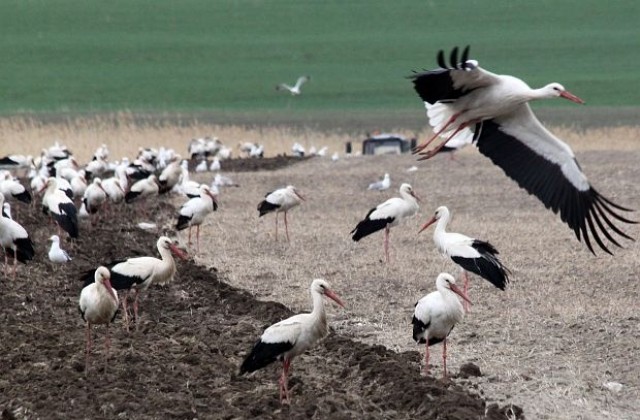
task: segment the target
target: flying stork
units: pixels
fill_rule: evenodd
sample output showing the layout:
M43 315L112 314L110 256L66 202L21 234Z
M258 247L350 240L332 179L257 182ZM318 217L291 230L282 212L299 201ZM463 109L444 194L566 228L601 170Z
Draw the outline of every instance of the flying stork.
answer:
M435 132L434 136L413 151L423 156L420 160L432 157L450 140L458 136L471 136L479 151L489 158L522 188L539 199L544 205L555 213L560 213L561 218L574 232L579 241L583 239L589 250L595 254L591 241L590 235L602 250L611 254L601 235L616 246L621 247L611 231L626 239L634 240L617 227L612 219L626 223L638 223L625 217L619 212L632 210L616 204L603 196L593 188L582 171L570 147L547 130L534 115L528 102L534 100L560 97L582 105L583 100L569 92L560 83L551 83L537 89L532 89L522 80L512 76L495 74L482 69L475 60L468 60L469 48L467 45L458 60L458 47L452 49L449 66L445 61L444 51L440 50L437 59L440 68L410 75L416 91L425 104L429 121ZM425 148L437 137L443 137L444 141L434 149L424 152Z

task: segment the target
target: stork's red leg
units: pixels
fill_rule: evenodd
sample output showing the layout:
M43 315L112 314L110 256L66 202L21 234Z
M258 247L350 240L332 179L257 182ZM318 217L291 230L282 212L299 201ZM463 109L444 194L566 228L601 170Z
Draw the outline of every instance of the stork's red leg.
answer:
M286 372L286 360L283 360L282 371L279 379L280 399L281 404L283 404L285 400L286 390L285 392Z
M469 299L468 293L469 283L469 279L468 274L466 270L463 270L464 283L463 288L463 293L466 298ZM465 300L463 300L463 307L465 311L465 313L470 312L470 307L469 303Z
M16 277L17 267L17 248L14 248L14 252L13 267L13 279L15 282Z
M193 226L189 225L188 238L188 246L190 247L192 244L191 238L192 236L192 227Z
M290 242L288 231L287 214L286 210L284 213L285 230L287 239L287 242Z
M133 308L134 310L134 321L136 325L136 331L138 328L138 300L139 292L137 288L135 289L134 290L135 296Z
M290 404L290 399L288 387L288 374L291 361L291 360L287 358L284 360L283 377L283 385L285 398L284 403L289 404ZM281 399L281 403L283 402Z
M277 242L278 234L278 214L276 211L275 216L275 239Z
M106 327L106 331L105 350L105 363L108 359L108 356L110 348L110 334L109 323L107 323Z
M87 321L86 334L86 339L85 360L85 374L88 370L89 366L90 354L92 345L91 344L92 339L91 334L91 323Z
M387 264L390 260L389 255L389 237L390 229L388 225L385 227L384 240L384 244L385 258Z
M454 132L435 148L426 152L419 153L422 157L417 160L425 160L430 158L436 155L446 144L450 140L461 131L470 125L470 123L464 123L459 126Z
M422 372L424 376L428 376L429 368L429 341L428 337L425 337L426 344L425 345L425 363L423 368L423 372Z
M447 363L446 365L447 356L446 352L447 348L446 343L447 343L446 336L445 339L443 341L443 360L444 378L447 378Z
M451 116L451 117L445 125L439 130L428 140L422 144L414 148L412 152L414 153L414 154L422 151L423 150L439 136L453 123L454 123L457 118L461 113L457 113Z
M199 255L200 251L199 246L199 227L200 227L199 223L196 227L196 237L197 245L196 247L197 251L196 251Z
M123 307L124 317L125 328L128 333L129 329L129 325L128 310L127 299L129 291L127 290L124 294L124 296L122 302Z

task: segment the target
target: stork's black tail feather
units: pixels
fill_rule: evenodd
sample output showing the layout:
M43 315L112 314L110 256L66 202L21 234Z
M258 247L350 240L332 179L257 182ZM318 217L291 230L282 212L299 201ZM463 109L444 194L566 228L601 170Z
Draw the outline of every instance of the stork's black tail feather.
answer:
M68 233L71 238L77 238L79 233L77 215L77 209L73 203L61 203L59 207L60 214L53 212L51 213L58 224L64 231Z
M468 272L472 272L491 282L493 285L504 291L509 280L509 276L511 273L507 267L501 262L497 256L499 253L494 246L487 242L479 240L474 240L472 247L478 251L482 256L478 258L464 258L455 256L450 258Z
M369 219L370 215L377 209L373 207L368 213L364 219L358 223L354 229L349 233L352 234L352 240L356 242L365 237L369 235L385 228L389 224L393 222L394 218L376 219Z
M258 340L253 349L243 362L240 368L240 374L242 374L255 371L264 367L276 361L284 353L293 348L293 344L289 342L269 343L265 343L260 340Z
M12 258L17 258L18 261L25 264L30 260L34 259L35 253L33 246L33 243L29 237L24 238L20 238L13 240L17 248L15 255L12 248L7 247L6 250L7 255Z
M189 225L189 224L192 219L192 217L185 216L183 215L179 215L176 227L177 230L182 230L186 229Z
M273 204L265 200L264 200L258 205L257 209L259 212L259 217L260 217L270 212L274 211L280 207L279 205Z

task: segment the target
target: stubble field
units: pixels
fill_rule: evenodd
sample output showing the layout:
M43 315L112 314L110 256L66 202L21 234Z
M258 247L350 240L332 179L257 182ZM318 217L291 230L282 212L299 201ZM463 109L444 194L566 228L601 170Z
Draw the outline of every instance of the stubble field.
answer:
M523 408L528 419L633 419L639 409L639 380L638 273L640 269L640 247L634 242L625 242L625 249L615 249L615 256L591 255L564 224L474 150L461 152L456 163L442 156L418 164L411 155L307 160L278 171L230 173L240 187L222 190L219 209L203 226L204 248L194 261L215 271L181 263L177 281L167 288L153 287L143 301L142 332L125 335L118 320L108 368L101 367L89 378L81 371L83 332L75 307L79 291L74 279L75 271L107 258L153 253L154 235L136 232L132 213L122 224L98 227L89 244L81 241L76 264L52 273L42 254L47 233L42 217L29 218L41 257L22 271L17 283L2 281L7 304L3 313L2 407L27 417L89 418L120 416L189 418L286 417L326 417L415 418L482 418L483 404L450 391L470 392L502 406L513 403ZM415 301L433 289L436 275L443 270L458 274L454 266L435 252L430 231L417 235L418 228L439 205L447 205L455 215L450 229L493 242L514 275L505 293L476 278L472 278L472 310L450 336L450 371L470 362L481 368L481 377L455 379L453 384L418 376L422 348L411 341L410 319ZM294 408L279 411L275 367L241 379L235 377L237 366L263 327L293 312L309 309L308 285L315 276L327 279L347 304L347 310L328 309L334 333L318 350L297 359L293 369ZM632 136L612 136L604 148L601 131L571 143L584 170L597 190L620 204L640 209L638 151ZM384 264L380 233L353 244L348 233L370 208L395 194L400 182L410 182L423 199L419 216L392 230L391 264ZM293 183L308 200L290 214L291 243L275 241L273 216L257 217L256 205L268 190ZM393 189L380 194L366 191L367 184L389 171ZM172 208L162 205L155 216L163 232L172 233ZM254 302L249 295L228 288L220 280L245 290L263 301L277 301L285 306ZM433 350L432 375L440 378L440 345ZM621 391L611 391L602 385L610 381L622 384ZM158 145L147 137L136 139L136 145ZM638 226L625 226L625 231L638 238ZM308 135L313 142L327 141L321 133ZM194 177L210 183L212 173ZM91 148L110 135L102 132ZM176 207L184 200L174 197L170 203ZM73 403L63 404L70 395L77 395ZM472 410L454 413L455 406ZM405 171L415 164L418 172Z
M550 419L632 419L638 411L640 365L636 356L640 349L637 300L639 291L640 249L636 242L624 242L626 249L615 249L613 258L602 252L594 257L561 221L474 150L466 150L455 163L442 156L419 164L416 172L405 171L416 163L412 156L384 156L344 159L337 162L316 159L275 172L233 174L241 188L223 191L220 209L208 223L209 245L198 261L222 267L231 282L265 299L273 299L293 308L307 308L307 284L313 277L326 277L349 301L348 310L335 316L332 325L340 332L367 343L382 344L396 351L416 350L409 325L414 302L433 289L436 275L444 270L458 275L456 267L436 253L431 237L433 230L417 235L419 225L428 219L439 205L448 205L454 216L449 229L490 241L498 248L506 265L513 271L512 282L504 293L480 279L472 279L472 311L452 334L450 360L454 370L468 361L479 365L484 376L464 383L502 404L509 401L523 407L529 418ZM638 150L584 150L576 156L596 189L615 201L635 209L640 208ZM371 207L396 194L401 182L410 182L423 199L418 217L391 231L391 265L383 263L382 235L378 233L353 244L348 233ZM287 184L293 184L309 199L290 214L291 244L274 241L274 217L257 218L256 204L267 190ZM388 171L393 181L391 190L383 193L366 192L366 185ZM603 385L609 381L624 384L621 392L612 392ZM624 227L635 238L639 238L637 225ZM433 373L441 375L438 357Z

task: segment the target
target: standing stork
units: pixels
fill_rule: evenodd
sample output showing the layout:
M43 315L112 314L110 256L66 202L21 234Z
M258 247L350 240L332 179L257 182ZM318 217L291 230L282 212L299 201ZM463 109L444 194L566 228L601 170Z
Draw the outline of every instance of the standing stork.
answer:
M419 209L418 203L420 200L409 184L403 183L399 189L400 197L395 197L388 200L370 210L363 220L359 222L355 228L351 231L352 239L357 242L364 237L383 229L385 230L384 239L384 249L386 262L389 263L389 238L390 228L399 224L402 219L415 215Z
M200 187L200 195L191 199L181 206L176 226L176 229L180 231L188 227L189 229L189 238L188 242L191 246L191 239L192 227L196 225L196 249L199 254L199 229L204 220L207 215L217 210L218 205L215 196L208 185L202 184Z
M447 273L440 273L436 280L436 291L430 293L420 299L416 304L412 321L413 327L413 339L420 344L425 344L425 361L423 373L427 376L429 369L429 347L443 341L443 365L444 377L447 377L446 352L447 337L457 323L461 322L464 316L463 307L456 295L460 296L466 303L471 304L465 293L458 288L454 277Z
M451 218L450 213L447 207L441 206L436 211L434 216L421 227L420 233L437 221L433 237L434 243L442 255L446 256L463 269L464 283L464 294L468 297L469 280L467 270L475 273L490 282L499 289L504 290L509 280L510 271L505 267L498 257L499 252L488 242L472 238L462 234L449 232L445 230Z
M146 217L146 212L142 203L143 199L152 196L157 196L159 193L159 187L157 177L153 174L136 182L132 185L130 189L125 195L125 203L137 202L140 209Z
M97 177L93 179L92 183L88 185L84 193L82 201L87 211L93 217L92 225L95 225L98 211L103 208L107 200L107 194L102 185L102 180Z
M107 353L110 345L109 325L115 318L119 304L119 300L117 294L112 287L110 280L110 272L106 267L100 266L95 271L94 278L94 282L87 285L82 289L79 300L79 310L86 325L85 373L88 369L91 349L92 347L92 333L91 328L92 324L106 324L106 335L105 346Z
M128 315L127 302L128 292L133 289L134 297L134 320L137 328L138 308L138 297L140 290L145 290L152 284L165 284L173 280L176 270L176 266L173 255L183 259L187 258L186 254L181 250L166 236L161 236L157 242L157 249L161 256L161 259L146 256L130 258L125 260L115 261L104 265L111 271L111 280L113 287L117 290L126 290L122 303L123 304L125 325L128 330ZM83 274L82 279L86 285L93 282L91 270Z
M50 215L61 229L68 233L71 238L77 238L79 234L78 227L77 210L72 200L62 191L58 187L58 182L57 178L49 177L41 191L45 191L42 202L43 212ZM61 236L61 232L58 232L59 236Z
M477 61L468 59L469 47L465 48L459 62L457 46L450 54L450 66L446 65L443 50L438 53L439 69L423 72L411 76L416 91L425 104L430 124L434 127L435 135L413 151L427 159L433 156L450 140L458 136L472 137L480 152L489 158L522 188L539 199L544 205L555 213L573 230L578 240L583 239L589 250L595 254L589 235L603 251L611 253L600 234L616 246L621 247L609 229L625 239L633 240L613 223L612 218L625 223L637 223L622 216L619 212L631 210L614 203L597 192L590 184L580 167L571 148L546 129L534 115L528 103L533 100L561 97L582 105L583 100L569 92L559 83L551 83L539 89L531 89L524 81L512 76L494 74L479 67ZM445 140L433 150L422 152L438 135Z
M258 204L259 217L271 212L275 212L275 221L276 229L275 238L277 242L278 230L278 213L282 212L284 215L285 230L287 239L288 242L289 240L287 216L287 212L301 203L301 201L305 201L305 198L298 192L294 186L288 184L288 186L266 194L265 199Z
M287 378L292 360L312 347L319 340L325 337L329 331L325 311L323 296L330 298L343 308L343 303L337 295L330 288L329 283L322 279L314 279L310 288L313 304L313 309L311 313L299 314L274 324L265 330L243 362L240 368L240 374L253 372L266 366L277 360L283 361L283 368L279 382L281 403L290 403Z
M18 261L25 264L34 258L35 252L33 247L33 243L27 232L22 225L7 217L0 217L0 246L2 247L4 255L4 273L6 278L8 271L8 257L13 258L13 278L15 281ZM4 195L0 192L0 208L4 208Z

